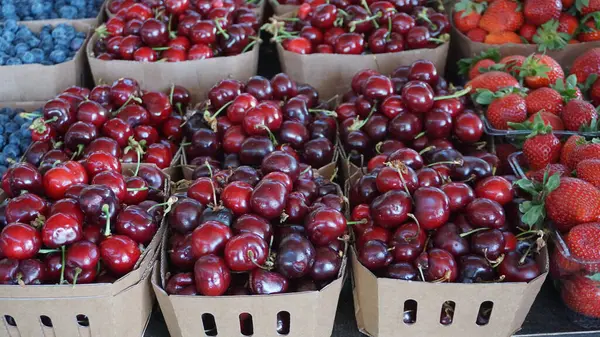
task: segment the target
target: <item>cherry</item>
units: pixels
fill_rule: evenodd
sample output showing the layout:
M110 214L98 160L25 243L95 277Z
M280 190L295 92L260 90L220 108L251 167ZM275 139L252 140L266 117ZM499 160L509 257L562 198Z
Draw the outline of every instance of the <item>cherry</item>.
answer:
M261 166L261 170L264 175L266 175L271 172L280 172L284 173L289 176L292 181L296 181L300 174L300 172L297 160L290 154L282 151L274 151L266 156L263 160Z
M402 141L411 141L415 139L419 135L423 129L423 124L421 119L416 115L412 113L405 113L397 116L391 120L388 126L389 134L395 139Z
M197 44L204 44L208 45L216 43L217 29L215 24L213 21L205 20L201 20L196 23L190 28L189 37L192 43Z
M40 233L34 228L25 224L16 222L8 224L0 233L0 250L5 257L12 259L23 260L33 258L39 251L42 245L42 241Z
M402 92L402 98L404 103L409 110L415 113L423 113L427 112L432 109L434 102L434 94L433 90L430 85L425 82L419 81L410 81L403 87Z
M150 119L148 111L143 107L139 105L133 104L122 107L118 113L117 118L118 118L124 121L132 128L142 124L148 124Z
M45 281L45 271L44 264L38 260L34 259L27 259L19 261L8 259L2 259L0 262L0 284L27 285L31 284L38 285Z
M103 263L107 270L116 275L121 276L133 270L134 267L140 257L141 253L137 243L127 236L121 235L115 235L107 238L100 243L100 253Z
M172 107L169 98L165 93L154 91L144 93L142 97L143 105L149 113L150 125L158 125L166 121L170 116L172 112Z
M410 65L408 72L408 76L409 81L420 81L428 83L432 87L436 86L439 79L436 67L431 61L427 60L418 60Z
M424 164L423 159L419 153L412 149L403 147L392 152L391 153L388 158L388 161L391 162L399 161L403 163L414 170L418 170L422 168Z
M201 222L200 222L204 208L203 204L198 201L191 198L184 198L177 201L170 212L169 221L169 226L179 233L184 234L189 233L199 226Z
M94 268L83 270L80 268L73 268L67 266L65 269L65 279L70 283L74 285L79 284L87 284L92 283L96 280L97 274L97 270L98 269Z
M253 294L261 295L265 295L283 293L287 292L289 287L289 283L287 279L278 273L257 268L253 270L250 274L249 281L249 287Z
M122 39L119 48L118 56L119 55L121 59L126 60L133 60L133 55L136 50L143 46L142 40L139 36L135 35L128 35Z
M115 228L116 232L119 234L128 236L136 242L146 245L150 243L155 234L158 230L158 225L153 220L151 215L139 206L129 206L121 211L116 219Z
M475 199L475 194L471 187L465 183L459 182L451 182L446 184L441 187L442 191L448 196L449 202L449 207L451 212L456 212L462 210Z
M88 100L80 103L77 108L77 113L76 117L79 121L90 124L94 125L96 128L100 128L108 119L108 110L99 103L93 100Z
M273 219L279 217L283 211L285 207L288 194L286 186L282 182L271 180L262 180L256 187L252 193L250 201L250 205L254 213L268 219Z
M196 228L192 233L191 245L194 258L198 258L210 254L220 254L224 251L226 242L233 236L229 227L219 222L213 221L207 221Z
M111 189L118 201L124 200L126 193L126 185L124 177L119 173L115 171L104 171L97 174L92 180L91 184L100 185L106 186Z
M468 221L474 226L480 228L486 227L489 228L498 229L503 227L505 223L505 218L506 218L504 210L500 204L495 201L483 198L476 198L466 207L466 213Z
M340 54L356 54L354 55L362 54L364 50L365 43L364 39L362 35L358 33L343 33L335 40L334 49L335 53Z
M361 91L367 98L374 100L382 100L393 94L394 91L392 83L389 77L382 75L372 75L365 81Z
M309 211L308 203L305 195L300 192L293 192L289 194L284 211L281 218L282 222L295 223L302 222Z
M114 139L106 137L99 137L90 143L86 148L84 152L84 157L87 158L92 154L98 152L104 152L118 159L121 155L121 148L119 144Z
M332 4L320 4L313 9L311 20L310 22L311 26L316 27L320 29L328 29L333 27L336 19L337 19L337 7Z
M389 278L410 281L416 281L418 278L417 270L413 266L411 263L403 262L396 263L390 264L387 268L385 272L385 276Z
M307 238L300 234L293 233L285 237L280 241L279 246L276 263L277 265L277 271L284 277L288 279L297 279L309 274L315 262L316 252L312 244Z
M232 229L235 234L246 233L252 233L259 236L266 242L270 242L273 235L273 229L271 224L265 219L259 216L252 214L243 214L237 218L232 226Z
M338 252L327 247L318 247L316 250L315 260L313 265L310 271L310 277L317 281L331 281L337 277L341 268L342 260Z
M423 269L426 282L454 282L458 276L458 268L455 260L452 254L442 249L436 248L432 248L427 252L422 254L417 260L417 268Z
M415 208L414 213L421 227L426 230L430 230L438 228L447 222L450 216L449 199L443 191L435 187L421 187L414 192Z
M120 207L117 199L113 191L109 187L100 185L91 185L84 188L79 195L79 204L86 217L87 222L94 225L104 226L108 223L113 223L115 221Z
M415 26L410 29L406 35L406 42L409 49L419 49L428 48L430 45L430 40L431 36L429 31L426 27L420 26Z
M167 145L160 143L154 143L148 147L144 156L144 162L146 163L155 164L158 168L163 169L167 168L171 163L173 155L171 149Z
M42 179L42 175L38 172L34 166L28 163L16 163L9 168L2 176L1 186L3 191L10 197L14 197L19 195L23 192L40 193L43 191Z
M486 198L495 201L501 205L505 205L513 200L514 192L511 182L502 177L496 176L492 176L478 181L475 187L475 193L478 198Z
M212 108L219 109L227 103L231 101L236 97L240 95L244 86L240 81L229 79L221 81L210 89L208 95Z
M241 233L231 238L226 244L224 252L225 261L232 271L250 271L264 265L267 261L269 248L266 242L257 235L250 233Z
M427 135L431 139L446 139L451 135L452 129L453 124L451 115L439 109L434 109L427 112L425 116L424 129Z
M413 169L401 163L386 167L385 167L380 170L377 176L376 183L379 192L383 193L394 190L404 189L407 193L412 194L417 189L419 184L417 175Z
M195 286L194 284L193 273L188 272L186 273L178 273L173 275L169 278L165 287L165 291L169 294L179 294L184 289L189 286Z
M55 213L46 220L41 231L41 237L45 246L49 248L57 248L65 245L69 245L81 239L82 237L82 223L77 218L61 213Z
M322 246L326 245L330 242L336 240L344 234L347 228L346 218L337 210L325 207L322 207L311 212L305 220L305 226L307 234L311 242L316 246Z
M334 153L334 145L329 139L325 138L316 138L318 139L313 139L305 143L303 157L305 162L309 165L315 168L320 168L332 162Z
M5 209L5 218L7 223L17 222L28 223L32 222L38 219L42 220L47 211L47 204L45 200L35 194L27 193L9 200Z
M461 141L467 143L473 143L478 142L481 138L483 134L483 123L478 115L472 112L466 112L457 116L453 128L453 134Z
M495 277L495 273L488 261L483 256L468 254L460 257L458 261L459 271L458 277L456 281L460 283L474 283L489 282L493 281Z
M79 162L69 161L68 162L62 163L55 167L47 171L43 178L44 191L47 196L55 200L63 198L66 190L72 185L80 183L88 183L88 176L84 167Z
M218 256L212 255L207 255L199 258L194 265L194 279L196 288L199 293L205 296L219 296L225 294L231 282L231 273L224 260Z
M436 230L433 236L433 245L437 248L439 248L449 252L456 257L464 255L470 252L469 243L460 233L461 232L460 228L456 225L452 223L447 223L441 227Z
M377 240L373 240L367 242L359 249L357 258L365 267L371 270L376 270L384 268L391 264L393 260L387 245L383 242Z
M174 244L169 252L169 260L174 266L180 270L185 271L189 271L193 269L196 259L193 257L191 244L192 238L192 234L190 233L181 240L181 241Z
M504 240L505 244L504 246L503 253L506 253L514 251L517 249L518 241L517 237L512 233L510 232L503 232Z
M215 156L220 147L220 144L217 133L212 130L208 129L199 129L193 134L192 139L192 148L194 149L196 156Z
M47 102L42 109L44 119L49 126L56 131L63 134L67 131L69 126L75 122L76 115L74 107L67 100L60 98L55 98Z
M483 256L492 261L498 259L504 251L505 244L504 239L502 232L496 229L482 231L472 234L471 239L471 251L478 254Z
M79 206L78 201L74 199L69 197L70 198L65 198L55 202L51 207L49 212L49 216L60 213L70 216L75 219L80 223L83 224L84 219L84 215Z
M152 19L145 20L140 29L140 36L143 43L151 47L159 47L166 44L169 39L169 35L167 29L167 27L165 23L156 19L150 18Z
M249 166L238 166L232 173L229 179L229 182L241 181L247 183L252 186L255 186L260 180L258 173L255 169Z
M541 272L535 260L527 256L522 256L517 252L513 252L506 253L503 261L498 267L498 274L504 277L505 282L529 282L541 274Z
M159 136L158 132L154 127L147 125L139 125L134 128L134 139L139 142L143 140L147 145L151 145L159 141Z
M453 166L451 174L452 179L457 180L465 181L474 179L479 180L492 175L492 166L484 160L476 157L468 156L464 156L462 166Z
M57 253L51 253L47 254L43 261L45 265L44 278L45 283L59 283L62 267L62 259L61 254ZM0 260L0 266L2 263Z
M238 181L231 183L224 188L221 197L221 201L223 202L224 206L232 210L234 214L238 215L249 213L250 209L250 202L253 190L252 186L244 182Z
M127 122L119 118L111 119L104 124L102 128L102 134L116 141L118 145L122 148L128 145L129 138L133 136L133 131L131 127Z
M67 267L75 268L79 268L84 270L95 269L100 259L100 251L97 245L91 242L84 240L78 241L69 246L66 253L66 257L65 262Z

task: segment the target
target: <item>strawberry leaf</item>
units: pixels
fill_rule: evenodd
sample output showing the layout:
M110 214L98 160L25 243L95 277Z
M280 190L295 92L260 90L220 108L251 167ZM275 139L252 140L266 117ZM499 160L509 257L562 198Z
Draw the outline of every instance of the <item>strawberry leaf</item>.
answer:
M590 122L588 125L583 125L581 126L579 131L584 132L594 132L598 130L598 121L597 117L594 117ZM595 109L598 110L598 107Z
M533 126L533 123L529 121L524 121L526 122L519 123L509 122L507 123L510 129L513 130L517 130L521 131L524 130L531 131Z
M581 12L583 8L589 6L589 0L576 0L575 3L575 8L579 11Z
M526 137L528 138L532 138L538 135L548 134L552 132L552 128L551 125L546 125L541 115L539 112L535 115L533 124L531 130L533 131Z
M549 86L559 93L563 99L564 103L568 103L572 99L578 98L578 92L577 87L578 89L577 78L575 74L570 75L564 80L561 78L557 79L554 85Z
M523 214L521 218L523 222L531 227L542 224L545 218L546 214L545 208L543 204L534 204L529 201L527 201L522 204L526 210ZM525 205L526 203L530 203L526 206ZM523 210L520 206L520 210L523 211Z
M524 178L515 182L514 184L524 191L528 193L533 196L537 196L540 192L541 185L529 179ZM525 204L526 202L522 203Z
M538 51L543 52L550 50L560 50L564 48L568 43L571 38L570 34L559 32L558 33L559 21L555 20L551 20L541 25L537 30L536 33L533 37L533 42L538 45Z
M600 282L600 273L595 273L597 274L589 275L587 275L585 276L591 280L595 281Z
M494 93L489 90L485 89L477 89L476 93L475 94L475 102L481 105L489 105L496 98Z
M490 48L490 49L483 51L478 55L471 58L465 58L458 61L459 73L461 75L467 75L473 66L478 62L485 59L489 59L495 62L500 62L501 56L498 49L494 48Z
M555 174L549 177L547 182L544 187L545 193L549 193L555 190L559 187L560 183L560 175L559 173L555 173Z
M519 76L522 80L526 77L531 77L536 76L544 78L548 78L548 72L552 71L550 67L540 62L540 60L533 55L529 55L524 61L520 68L518 66L519 72Z

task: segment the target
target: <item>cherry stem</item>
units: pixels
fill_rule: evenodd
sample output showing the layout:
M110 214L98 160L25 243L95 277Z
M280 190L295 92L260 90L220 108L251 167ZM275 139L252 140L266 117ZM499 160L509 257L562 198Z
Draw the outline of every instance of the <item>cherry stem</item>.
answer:
M529 246L524 254L519 261L519 265L520 265L524 264L526 259L530 252L533 246L533 244L529 245Z
M350 131L356 131L361 129L368 121L376 110L376 105L374 105L371 109L366 119L365 119L361 121L358 116L356 118L352 125L348 128Z
M381 148L383 144L383 142L380 142L376 144L375 149L378 154L381 154Z
M220 21L225 19L222 18L218 18L213 21L215 21L216 27L218 31L225 39L229 39L229 35L222 27L219 22Z
M66 257L66 249L64 245L62 246L61 247L61 270L59 284L63 284L64 282L65 271Z
M463 233L462 232L459 236L462 238L463 238L477 232L479 232L484 230L488 230L490 228L479 228Z
M441 278L430 282L433 283L442 283L450 280L452 273L452 271L451 270L447 270Z
M175 85L173 84L171 84L169 96L169 101L171 105L173 104L173 100L174 90Z
M175 104L176 107L181 117L182 116L184 115L181 105L182 106L181 102L179 102Z
M22 118L27 119L33 119L43 117L43 115L42 114L32 113L23 112L19 114ZM57 118L56 116L52 118Z
M425 279L422 267L419 263L417 267L417 268L419 271L422 281L425 281Z
M423 8L423 10L419 13L418 14L418 18L419 18L428 23L434 31L438 29L436 24L435 24L428 18L427 13L427 8Z
M305 174L311 170L312 168L313 167L309 166L299 174L301 175Z
M258 39L254 39L253 41L247 44L244 48L241 53L243 54L244 53L251 49L253 46L262 41L263 40Z
M427 147L420 151L419 154L421 155L425 153L434 149L435 149L435 146L430 146L428 147Z
M368 17L364 19L352 21L349 24L350 27L349 32L354 32L356 28L356 25L371 21L373 21L375 27L378 28L380 27L375 19L380 18L383 14L380 12L376 14Z
M167 214L171 209L172 205L178 201L178 198L175 196L171 196L166 202L162 203L158 203L148 208L148 212L157 207L167 206L163 213L163 215Z
M410 217L414 221L418 228L417 232L412 236L410 238L411 241L416 239L418 238L421 231L421 227L419 222L415 215L411 213L408 213L408 217Z
M408 169L406 165L402 162L398 160L397 160L390 162L386 162L385 165L392 168L395 168L403 185L403 187L408 196L412 198L404 177L403 176L404 173L408 173Z
M495 261L492 261L487 258L487 255L485 258L489 261L487 262L491 263L492 268L495 268L499 266L503 261L505 257L505 254L501 254ZM487 254L487 251L486 252Z
M257 263L255 258L254 256L254 252L248 249L247 254L248 257L255 266L261 269L269 271L268 270L266 267L262 266Z
M109 205L107 204L103 204L101 210L104 215L106 215L106 225L105 229L104 234L105 237L109 237L111 235L110 222L110 212Z
M170 49L172 47L155 47L153 48L152 49L152 50L157 51L165 51Z
M471 87L467 86L467 87L450 95L434 97L434 101L457 98L461 97L471 92Z
M148 187L143 187L139 188L127 188L128 193L129 192L133 192L142 191L148 190Z
M228 102L221 107L211 116L212 118L213 119L217 117L220 113L230 105L233 103L233 100Z
M449 161L442 161L434 163L427 165L427 167L431 167L440 164L458 165L463 165L464 161L460 159L459 160Z
M364 218L366 219L362 219L359 221L348 221L347 224L349 226L360 224L364 224L368 223L368 219Z
M262 129L263 129L267 132L268 136L272 142L275 147L276 145L277 147L278 143L276 139L276 138L269 128L264 124L261 124L256 127Z
M415 140L420 138L426 135L426 132L422 132L418 134L417 134L414 139L415 139Z
M40 254L46 254L55 253L61 251L58 249L41 249L37 252Z
M82 271L82 269L78 267L75 270L75 274L73 280L73 287L75 287L77 283L77 280Z
M78 144L77 147L77 151L75 151L71 157L71 160L73 160L81 154L85 146L84 144Z

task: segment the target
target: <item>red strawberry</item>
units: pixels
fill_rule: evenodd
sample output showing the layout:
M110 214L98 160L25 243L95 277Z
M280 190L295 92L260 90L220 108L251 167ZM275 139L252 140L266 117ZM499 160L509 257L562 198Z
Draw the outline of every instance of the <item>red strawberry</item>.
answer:
M508 129L509 125L508 123L521 123L525 121L527 117L527 112L525 99L520 94L512 93L492 101L489 105L486 114L488 120L493 127L497 129L506 130Z
M574 226L578 224L596 221L600 220L600 190L588 183L580 179L567 177L560 178L560 186L548 194L545 203L545 207L548 218L554 222L557 228L562 232L566 232Z
M560 163L569 167L572 168L569 164L571 156L573 152L577 147L585 142L585 137L577 135L571 135L564 144L561 153L560 159Z
M479 23L479 27L490 33L495 33L505 31L510 31L515 32L521 27L524 22L524 16L520 9L520 3L510 0L494 0L489 6L483 15Z
M482 74L481 69L484 69L489 68L495 65L497 63L490 59L483 59L485 60L481 60L476 63L475 64L469 72L469 79L471 80L478 76Z
M564 242L569 251L564 255L567 257L580 264L579 269L584 271L589 274L600 273L600 223L593 222L578 225L572 228L564 238Z
M570 14L566 13L562 13L559 18L559 22L558 31L559 32L565 33L570 35L574 35L577 30L578 26L579 28L579 23L578 19L574 16Z
M477 28L482 14L485 9L485 5L468 0L460 0L455 4L454 9L453 20L455 25L457 29L463 33L466 33L471 30Z
M523 10L526 21L536 26L539 26L543 24L552 19L558 19L561 13L562 9L562 2L559 0L525 0L524 8Z
M533 41L533 38L537 31L537 27L535 25L528 23L526 23L521 27L519 31L519 35L524 38L530 43L534 42Z
M562 97L564 102L567 102L573 99L582 99L583 97L582 93L578 86L577 79L575 75L570 75L565 79L558 79L555 84L550 87L557 91Z
M458 72L460 75L467 76L471 80L478 76L478 75L482 74L481 70L492 66L496 64L500 59L500 54L498 50L494 48L490 48L471 58L466 58L459 60L457 64L459 69Z
M600 11L600 0L576 0L576 5L577 9L581 12L582 15L586 15L591 13Z
M560 157L561 145L560 141L552 132L552 128L544 125L543 124L539 115L536 115L536 119L534 123L533 132L528 136L523 145L523 153L528 163L530 169L537 170L544 168L548 165L553 163L557 163Z
M570 258L570 253L565 251L559 247L555 248L550 259L550 273L554 279L560 279L565 277L571 275L581 272L580 264Z
M595 48L589 50L583 54L576 58L571 67L570 72L571 74L575 74L579 83L586 83L588 76L592 74L600 74L600 48Z
M600 106L600 78L596 80L590 89L589 94L590 98L596 106Z
M598 117L597 113L593 105L583 100L579 99L573 99L568 102L564 108L561 117L567 130L574 131L578 131L587 126L589 126L593 119L597 119Z
M586 181L598 188L600 188L600 159L586 159L579 162L576 166L576 173L577 177Z
M487 35L486 31L480 28L474 28L466 33L466 36L471 40L475 42L478 42L482 43L484 42Z
M482 74L476 77L467 83L467 86L471 87L473 93L478 89L486 89L495 92L503 88L510 87L520 87L518 81L511 75L505 72L499 71L490 71Z
M567 176L569 171L568 167L562 164L557 163L553 164L550 164L544 168L539 170L531 171L527 171L527 177L532 180L542 183L544 175L545 175L547 171L549 176L553 176L555 174L559 174L560 177Z
M556 90L545 87L541 87L543 88L536 89L530 92L526 97L527 111L529 115L535 114L540 111L545 111L557 115L563 110L563 100L561 95Z
M572 153L569 157L569 160L567 166L572 169L575 169L578 163L586 159L600 159L600 143L585 143L580 145L579 145L574 149Z
M560 65L552 58L546 55L539 54L535 54L526 58L519 70L520 71L519 76L524 79L527 86L532 89L543 87L547 87L555 83L559 79L564 79L564 73Z
M511 55L505 57L501 59L499 63L505 65L505 71L506 71L516 76L518 76L519 72L519 69L522 65L526 58L525 56L517 55Z
M538 114L539 114L544 124L545 125L549 126L555 131L560 131L564 130L564 126L563 122L560 117L552 113L546 112L541 110ZM535 114L530 116L527 120L528 122L532 123L534 122L537 115L537 114Z
M583 23L582 26L581 32L577 35L577 39L582 42L587 42L600 41L600 16L597 18L590 18Z
M600 282L597 276L592 277L583 275L574 275L574 276L564 279L561 285L561 296L562 300L567 307L573 311L582 315L596 319L600 318Z

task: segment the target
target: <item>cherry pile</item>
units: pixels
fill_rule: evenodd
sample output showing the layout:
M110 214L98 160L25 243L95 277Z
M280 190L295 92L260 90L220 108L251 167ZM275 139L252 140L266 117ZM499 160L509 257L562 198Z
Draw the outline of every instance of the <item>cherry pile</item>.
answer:
M60 162L42 174L30 163L18 163L9 168L2 177L2 189L10 198L0 205L0 284L62 284L66 282L73 284L112 282L131 271L141 257L144 247L150 243L159 228L163 211L160 202L164 201L163 189L168 182L160 170L151 165L145 165L140 168L137 176L125 177L109 163L101 163L90 160ZM94 154L111 155L96 150ZM111 163L118 162L113 156Z
M335 116L326 102L320 103L317 91L309 85L298 84L282 72L269 80L261 76L254 76L245 83L231 79L223 80L212 87L208 94L208 100L204 107L199 108L196 113L187 119L184 126L184 133L191 143L186 149L186 157L191 165L197 165L194 178L209 175L208 165L214 171L224 168L233 168L243 165L258 167L267 155L276 150L281 150L295 159L302 170L306 169L307 165L317 169L333 162L337 127Z
M95 57L102 60L120 59L147 62L165 61L170 62L205 59L220 56L229 56L241 54L251 49L258 40L257 35L259 20L256 12L242 1L200 0L194 2L187 0L148 1L137 2L127 0L123 1L112 1L108 10L114 10L116 14L96 30L100 38L93 47Z
M478 143L483 135L483 124L478 114L468 107L470 103L466 94L468 89L459 91L440 76L434 64L425 60L419 60L409 66L400 66L388 77L374 70L367 69L360 71L353 77L350 91L343 96L343 102L335 109L340 126L340 139L348 158L357 165L361 165L371 159L378 161L385 160L386 155L400 148L411 148L418 151L466 146L472 147Z
M116 81L111 85L98 85L91 90L78 87L72 87L46 103L42 109L42 116L36 119L31 126L33 143L25 155L25 161L39 168L42 175L58 163L81 159L100 167L110 166L114 170L119 172L120 163L151 163L162 169L169 167L178 150L182 135L183 114L190 102L190 93L183 87L173 86L169 93L146 91L142 91L135 80L124 78Z
M171 236L169 240L168 252L171 265L171 274L166 285L166 290L169 294L214 296L227 295L271 294L320 289L338 277L343 258L347 223L343 213L344 200L337 185L309 170L301 171L293 158L287 163L271 160L275 158L290 156L282 151L275 151L265 159L259 171L248 166L216 172L212 177L201 177L192 182L187 191L174 194L178 199L171 210L168 221Z
M330 3L304 3L299 8L296 17L273 21L262 27L274 35L274 40L281 43L286 50L300 54L329 53L341 54L388 53L414 49L435 48L441 44L449 41L450 23L446 14L424 6L426 1L364 1L360 4L355 1L338 0Z
M122 9L127 8L137 3L141 3L153 9L161 9L167 6L182 6L174 3L167 5L167 1L162 1L145 0L141 1L135 0L112 0L107 2L106 8L112 17ZM235 0L199 0L192 4L194 8L208 9L221 7L230 8L238 8L246 6L247 7L253 9L257 8L257 4L251 1ZM191 5L182 5L186 7Z

